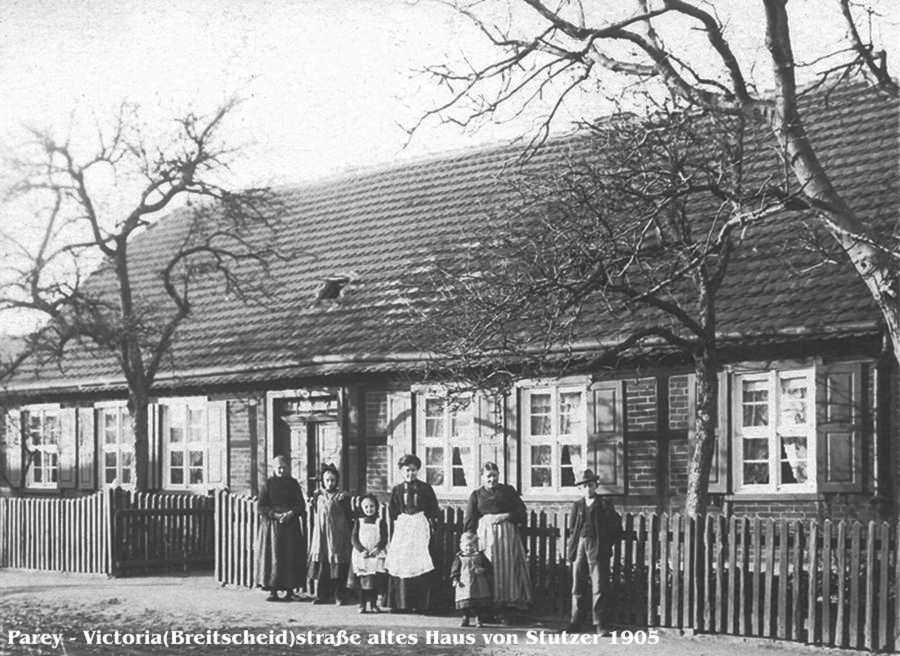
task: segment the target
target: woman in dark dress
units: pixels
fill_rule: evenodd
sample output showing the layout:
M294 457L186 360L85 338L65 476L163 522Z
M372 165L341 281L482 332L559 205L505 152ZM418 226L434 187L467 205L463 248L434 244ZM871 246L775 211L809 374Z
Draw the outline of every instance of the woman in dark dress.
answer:
M499 483L499 471L496 464L489 462L482 467L482 486L474 491L470 496L464 519L464 530L477 533L481 547L492 564L493 574L493 605L501 611L505 622L509 622L511 609L524 609L532 602L532 589L524 547L519 528L524 525L526 518L526 508L517 490L511 486Z
M392 611L428 611L430 606L430 590L433 584L434 563L429 549L432 523L438 520L440 514L437 499L432 487L417 478L422 462L416 455L405 455L398 464L405 482L393 487L388 509L394 522L394 530L385 564L390 576L389 601Z
M285 590L285 601L295 598L291 590L305 587L306 573L305 539L303 534L306 512L301 486L289 473L289 460L283 456L277 456L273 462L274 476L269 478L260 493L258 506L259 520L256 549L256 576L258 585L270 592L268 601L279 601L278 590Z

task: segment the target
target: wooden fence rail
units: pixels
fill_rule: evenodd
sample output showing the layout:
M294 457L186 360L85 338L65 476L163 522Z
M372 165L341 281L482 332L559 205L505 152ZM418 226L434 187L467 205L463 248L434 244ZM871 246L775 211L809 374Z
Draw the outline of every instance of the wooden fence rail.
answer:
M611 566L612 622L629 625L679 628L713 633L774 638L811 644L874 651L894 650L900 647L900 557L900 525L885 522L807 521L715 516L690 518L675 514L628 514L623 517L624 539L615 546ZM565 559L567 513L531 513L523 532L536 599L540 601L540 611L566 618L570 607L570 571ZM255 586L254 547L258 525L255 499L223 492L216 493L216 543L215 576L220 583L251 587ZM446 508L436 538L441 595L450 600L448 570L462 530L462 510Z
M0 498L0 567L69 572L119 575L163 569L197 567L211 568L214 560L213 501L210 497L157 493L136 493L120 489L107 489L85 497L57 499L33 498Z

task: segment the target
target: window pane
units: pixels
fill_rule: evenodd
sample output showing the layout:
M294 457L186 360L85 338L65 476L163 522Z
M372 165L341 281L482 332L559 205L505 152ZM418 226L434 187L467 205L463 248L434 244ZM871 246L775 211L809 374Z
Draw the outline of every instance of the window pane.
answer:
M58 454L54 453L45 453L45 460L48 464L47 468L48 470L48 482L57 483L58 469Z
M744 482L746 484L768 484L769 480L768 467L768 463L751 463L745 462L743 466Z
M203 451L189 451L190 465L192 467L203 467Z
M468 434L470 428L472 423L472 403L468 403L465 407L458 408L452 411L451 416L451 436L455 437Z
M781 484L800 484L808 481L807 441L805 437L781 437Z
M443 455L444 449L441 447L431 447L426 449L426 466L443 466Z
M769 421L768 418L768 386L766 381L743 381L743 388L742 402L743 408L743 426L767 426Z
M366 392L366 404L365 408L366 416L366 433L368 437L386 437L388 430L388 408L387 393L383 392Z
M105 468L105 475L104 479L106 484L111 484L115 482L117 477L117 472L116 468Z
M115 444L117 441L117 414L110 411L103 411L103 424L104 444Z
M561 475L560 484L564 487L574 487L576 482L576 473L582 473L584 469L581 446L577 445L562 445L561 450Z
M425 437L444 437L444 403L442 399L428 398L425 402Z
M104 455L104 459L105 467L116 469L117 465L117 452L106 452Z
M548 487L552 486L552 473L551 469L552 453L552 447L548 445L531 446L531 487Z
M745 461L764 460L768 460L768 441L765 439L743 439L743 457Z
M120 443L125 444L132 444L134 440L131 418L126 408L122 408L120 411Z
M31 414L29 417L29 436L33 444L37 445L41 443L41 428L42 424L40 414Z
M582 394L579 392L567 392L559 394L559 400L560 434L567 435L571 435L577 432L581 429L582 403Z
M545 436L552 434L551 419L551 395L548 393L530 394L530 421L531 435Z
M174 451L170 453L170 466L177 467L183 466L184 462L184 456L183 452L179 451Z
M188 408L187 411L188 433L187 437L190 442L196 442L203 441L205 432L203 429L204 421L204 411L199 409L194 409Z
M781 425L803 425L807 423L808 409L808 383L806 378L789 378L780 380L780 419Z
M183 442L184 433L182 427L170 427L169 435L169 439L170 443L179 443Z
M122 463L121 482L124 484L130 484L132 477L132 466L133 454L129 452L123 452L121 455Z
M44 444L58 444L60 429L58 417L54 415L45 415L44 434Z
M452 451L452 485L455 487L468 487L466 473L470 471L472 462L471 457L471 448L467 447L454 447Z
M182 468L178 467L179 468L170 468L170 479L172 484L176 485L180 485L184 484L184 477Z

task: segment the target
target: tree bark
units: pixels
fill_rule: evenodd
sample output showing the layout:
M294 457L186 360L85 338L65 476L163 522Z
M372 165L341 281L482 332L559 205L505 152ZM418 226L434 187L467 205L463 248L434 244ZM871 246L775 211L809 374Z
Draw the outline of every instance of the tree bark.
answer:
M129 396L128 407L134 439L134 484L137 491L149 491L149 395L143 390L131 390Z
M695 445L688 464L688 480L685 504L685 513L693 518L705 514L708 503L708 492L709 478L716 439L718 391L718 362L714 348L708 348L704 346L699 349L694 358L696 381L696 408L694 432L695 436Z

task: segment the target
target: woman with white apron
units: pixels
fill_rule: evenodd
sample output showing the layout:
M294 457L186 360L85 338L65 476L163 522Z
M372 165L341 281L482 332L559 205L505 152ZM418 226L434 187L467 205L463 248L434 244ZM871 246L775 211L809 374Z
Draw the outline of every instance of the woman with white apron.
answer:
M439 509L437 499L432 487L417 478L422 463L418 457L410 454L403 457L398 463L404 482L393 488L388 509L394 521L394 529L385 565L390 576L389 595L389 604L393 612L414 611L424 612L429 610L434 565L429 548L431 537L431 524L439 518Z

